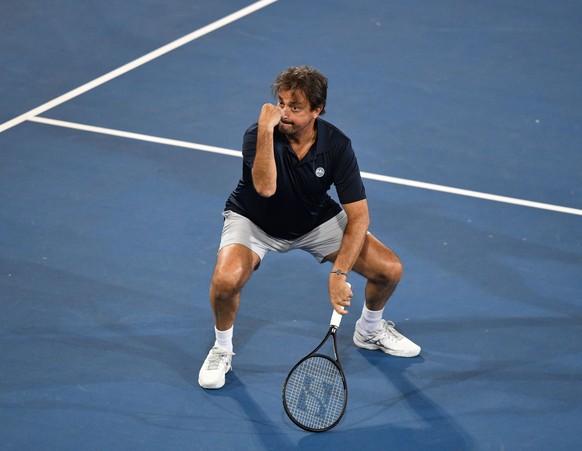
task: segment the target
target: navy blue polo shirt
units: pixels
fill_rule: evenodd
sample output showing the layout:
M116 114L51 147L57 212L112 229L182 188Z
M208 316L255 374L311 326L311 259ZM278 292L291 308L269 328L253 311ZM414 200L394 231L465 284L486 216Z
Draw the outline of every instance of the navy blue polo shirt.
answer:
M331 185L335 185L338 198L342 204L358 201L366 198L365 190L350 139L337 128L324 120L316 118L317 136L316 141L304 158L300 162L285 136L275 128L274 133L274 152L277 171L277 185L275 194L268 198L261 197L254 189L251 171L254 161L256 151L258 124L254 124L245 131L243 142L243 163L242 176L236 188L227 200L225 210L231 210L248 218L271 236L291 240L302 236L333 217L341 211L341 207L328 195Z

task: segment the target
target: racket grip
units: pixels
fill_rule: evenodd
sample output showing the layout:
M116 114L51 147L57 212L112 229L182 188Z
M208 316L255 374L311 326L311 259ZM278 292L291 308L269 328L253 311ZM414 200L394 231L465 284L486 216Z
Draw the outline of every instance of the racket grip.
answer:
M333 310L332 316L331 317L330 326L337 328L340 326L342 318L342 315ZM352 288L350 283L347 283L348 287Z
M334 310L333 309L332 318L331 316L330 326L337 328L339 327L342 319L342 315L341 315Z

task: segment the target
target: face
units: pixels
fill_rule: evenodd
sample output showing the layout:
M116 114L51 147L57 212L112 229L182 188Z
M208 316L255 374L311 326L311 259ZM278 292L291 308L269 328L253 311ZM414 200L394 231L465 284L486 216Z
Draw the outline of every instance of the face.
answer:
M311 107L304 93L300 90L291 91L287 91L279 91L278 98L278 106L282 112L282 117L278 127L279 131L287 135L297 135L304 131L318 116L322 108L317 108L311 111Z

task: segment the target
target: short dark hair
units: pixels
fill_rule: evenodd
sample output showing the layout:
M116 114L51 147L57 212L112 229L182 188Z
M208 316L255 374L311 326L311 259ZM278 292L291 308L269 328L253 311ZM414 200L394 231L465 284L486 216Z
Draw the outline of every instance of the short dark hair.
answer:
M272 86L272 93L275 98L281 90L288 90L293 91L298 89L304 92L310 104L311 110L321 107L320 115L324 115L327 95L328 80L324 75L314 68L306 66L298 66L296 67L290 67L286 70L280 73L275 80Z

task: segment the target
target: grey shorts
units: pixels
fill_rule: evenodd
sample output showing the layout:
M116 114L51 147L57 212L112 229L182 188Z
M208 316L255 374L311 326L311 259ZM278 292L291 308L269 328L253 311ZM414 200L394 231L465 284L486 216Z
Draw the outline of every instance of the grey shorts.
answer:
M241 244L247 247L257 254L262 261L268 252L272 251L282 253L295 249L301 249L310 253L321 263L325 257L339 250L345 227L347 223L347 215L343 210L334 217L308 233L294 240L288 240L272 237L247 218L232 211L223 211L224 221L220 245L220 249L231 244Z

